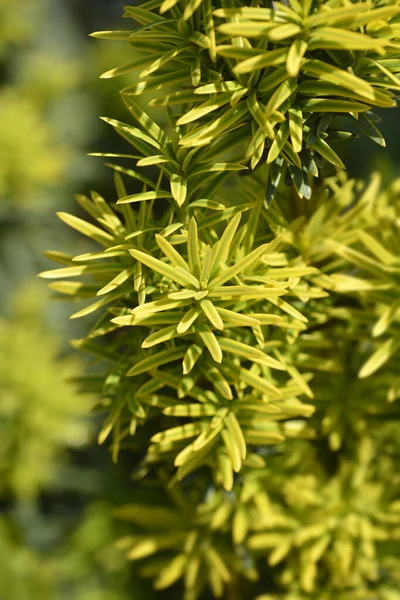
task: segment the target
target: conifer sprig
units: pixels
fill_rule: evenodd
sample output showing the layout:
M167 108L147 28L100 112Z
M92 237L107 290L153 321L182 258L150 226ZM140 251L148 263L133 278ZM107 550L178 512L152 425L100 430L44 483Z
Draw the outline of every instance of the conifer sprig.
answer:
M386 145L377 127L373 107L395 107L400 81L397 75L400 66L398 17L400 12L398 3L359 2L355 5L332 1L300 3L258 2L253 6L232 6L223 2L220 7L212 7L211 2L146 3L139 8L127 7L125 15L137 24L135 29L118 32L96 32L93 36L105 39L126 39L142 56L133 62L104 73L102 77L113 77L132 72L135 83L121 91L127 100L142 95L152 106L168 106L179 130L179 155L185 158L190 149L210 147L208 154L216 160L220 150L219 141L224 138L224 149L241 144L245 148L242 157L253 170L264 159L277 167L270 172L279 172L283 165L290 167L289 174L300 195L307 195L307 188L298 183L310 172L310 164L323 158L339 168L344 166L331 144L352 136L350 132L338 130L336 117L347 113L362 132L381 145ZM201 162L201 153L196 153L196 163Z
M47 255L63 266L44 273L56 295L91 302L72 317L98 314L98 320L83 339L72 343L97 357L98 370L80 379L83 389L98 394L97 408L105 415L98 442L111 438L112 457L130 450L135 458L133 476L140 490L151 482L169 493L168 506L124 506L118 514L140 529L120 544L160 589L183 584L185 600L199 599L208 586L216 598L231 593L237 582L250 581L243 597L295 599L391 599L400 588L393 551L382 548L387 540L397 549L399 517L395 435L383 426L398 415L400 326L399 183L385 187L377 174L367 184L347 179L334 142L353 136L337 118L344 116L377 143L384 145L373 109L395 107L399 83L399 3L339 0L271 2L152 0L137 7L126 7L124 16L136 22L133 29L95 33L95 37L129 42L133 61L104 73L103 78L132 73L132 84L121 92L133 124L104 118L133 149L131 153L104 155L115 175L116 199L76 197L88 220L61 213L61 220L97 244L98 248L76 257L56 251ZM257 587L259 555L267 558L271 575L265 589Z

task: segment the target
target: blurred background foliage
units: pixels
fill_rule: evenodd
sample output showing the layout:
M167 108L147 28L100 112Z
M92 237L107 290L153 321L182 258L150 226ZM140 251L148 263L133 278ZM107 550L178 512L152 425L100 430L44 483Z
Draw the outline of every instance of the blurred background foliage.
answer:
M107 48L86 36L101 23L113 23L122 8L109 2L84 3L59 0L20 0L17 11L15 0L0 0L0 403L0 600L57 600L67 598L79 600L121 600L151 596L151 591L143 592L126 569L124 559L113 543L117 533L111 514L112 506L130 494L129 469L110 467L109 456L95 443L97 423L87 418L92 402L88 396L78 395L72 380L81 374L83 368L70 349L67 313L61 303L51 303L43 285L36 282L36 273L48 263L43 254L61 235L75 247L80 243L58 221L54 211L73 206L73 193L96 186L101 189L111 185L99 160L87 156L88 151L107 144L108 128L101 125L99 114L122 114L122 106L108 82L99 82L98 77L110 62L125 60L123 47Z
M70 379L79 376L84 368L72 354L67 339L80 334L81 322L68 322L69 307L49 300L42 284L35 283L35 274L49 265L43 251L56 246L60 235L79 255L83 241L57 220L55 210L76 211L73 194L94 188L106 197L112 193L112 172L103 168L101 159L86 156L88 152L119 151L125 144L97 117L102 114L125 121L126 112L116 90L124 86L98 76L106 70L133 59L125 44L101 42L88 38L90 31L125 27L119 20L123 4L118 0L19 0L0 0L0 423L0 600L122 600L154 597L150 586L136 580L112 540L124 532L124 525L113 521L111 507L133 498L129 464L113 465L106 451L96 445L97 421L88 417L92 398L78 395ZM387 180L400 174L400 127L397 111L385 111L381 128L387 142L387 151L362 138L349 141L344 151L351 176L366 176L376 165Z

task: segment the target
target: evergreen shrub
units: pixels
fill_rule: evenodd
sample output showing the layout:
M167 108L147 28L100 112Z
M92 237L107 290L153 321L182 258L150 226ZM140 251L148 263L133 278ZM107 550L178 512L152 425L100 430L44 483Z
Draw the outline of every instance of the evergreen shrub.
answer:
M104 118L127 143L127 154L105 154L115 176L116 198L104 199L97 194L76 197L87 218L58 213L63 222L98 244L94 251L76 256L54 250L47 255L62 266L44 273L56 295L90 302L71 317L97 316L86 336L72 344L94 355L95 368L80 380L82 389L96 394L104 420L98 442L108 441L114 462L121 452L133 466L132 501L117 509L116 517L132 522L132 535L119 540L119 545L159 590L173 586L173 597L191 600L210 597L298 600L399 600L400 594L399 412L397 404L400 393L400 181L384 185L378 172L359 182L346 177L339 146L357 132L384 146L376 110L395 107L400 83L400 1L294 0L279 2L264 0L150 0L139 7L125 6L128 29L93 33L96 38L125 41L132 48L132 61L102 74L106 78L130 75L132 83L120 92L132 119L130 123Z

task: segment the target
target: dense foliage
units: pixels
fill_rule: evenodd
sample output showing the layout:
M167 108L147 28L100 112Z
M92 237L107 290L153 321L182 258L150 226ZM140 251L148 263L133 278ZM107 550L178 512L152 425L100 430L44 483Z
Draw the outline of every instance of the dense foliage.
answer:
M83 89L84 72L97 64L100 71L103 58L95 48L89 53L90 41L81 40L67 4L61 0L21 0L16 7L14 0L0 0L0 267L0 598L10 600L60 600L71 597L81 600L122 600L129 581L122 554L113 545L116 533L112 515L113 496L124 486L116 473L109 487L110 474L104 467L102 456L92 452L96 422L87 416L93 401L78 394L72 380L83 372L83 366L76 355L73 359L62 331L66 313L62 303L52 303L35 279L36 273L46 263L42 251L60 235L49 204L70 203L71 190L89 176L91 159L85 159L82 148L93 139L99 102L112 108L104 94L94 95L95 84ZM141 595L140 587L135 583L135 594Z
M208 593L229 598L394 600L400 597L399 563L400 529L398 413L400 325L399 181L385 187L377 172L364 183L347 178L335 144L352 136L353 126L383 146L374 109L394 107L400 82L400 3L337 0L241 3L222 0L152 0L137 7L126 6L124 16L134 21L133 29L97 32L95 37L129 42L134 60L105 73L102 77L131 76L132 83L120 92L135 124L104 118L131 146L131 153L105 155L120 160L108 164L115 172L116 198L106 200L96 193L76 198L87 219L59 212L60 220L97 243L97 249L75 256L58 251L47 252L61 267L42 273L58 296L91 302L73 314L73 318L98 315L87 335L73 344L95 355L93 371L79 379L83 390L94 394L105 420L98 441L109 440L113 461L122 453L132 462L137 502L119 507L116 516L133 523L132 535L121 538L119 545L159 590L175 585L173 596L193 600Z

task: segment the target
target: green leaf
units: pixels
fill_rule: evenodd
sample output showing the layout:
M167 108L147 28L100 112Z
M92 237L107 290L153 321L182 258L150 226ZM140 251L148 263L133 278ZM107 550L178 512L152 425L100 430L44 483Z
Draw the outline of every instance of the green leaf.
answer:
M244 314L235 312L228 309L216 306L216 308L222 319L229 324L236 326L246 326L255 327L260 325L260 321L255 318L251 315Z
M173 8L179 1L180 0L164 0L161 5L160 10L160 14L162 14Z
M358 251L343 244L341 244L333 240L326 240L325 244L339 256L347 260L358 267L380 277L387 267L385 263L381 263L373 259Z
M391 265L396 263L396 256L390 252L380 243L371 235L366 231L360 229L357 232L357 236L364 245L378 260L382 262L386 265Z
M203 450L207 447L210 449L215 443L215 441L218 437L222 429L222 423L214 427L209 426L208 430L203 431L195 441L193 442L192 451L197 452ZM175 462L178 464L178 461Z
M293 149L296 153L300 152L302 148L303 130L303 119L302 110L297 106L293 105L288 111L289 119L289 129L291 141Z
M179 207L182 206L185 201L187 193L187 183L185 179L180 175L172 174L170 181L170 185L172 196L177 203Z
M196 290L190 290L184 289L176 292L172 292L168 294L168 298L175 300L187 299L191 299L196 298L197 294Z
M188 349L185 354L183 362L183 374L186 375L190 373L199 358L203 352L203 349L199 346L193 343Z
M372 290L374 289L374 284L367 280L357 277L347 275L339 273L331 275L333 285L332 290L340 292L346 292Z
M212 261L215 254L213 255L213 251L212 251L210 246L206 244L206 246L203 258L203 262L201 270L200 278L200 282L207 281L209 280Z
M114 271L120 272L120 264L116 263L104 263L100 264L80 265L44 271L38 275L45 279L53 279L65 277L74 277L84 275L91 275L116 272Z
M283 82L272 95L269 100L266 106L265 113L268 118L270 116L293 94L297 87L297 82L294 78Z
M181 317L179 313L168 312L166 308L161 314L154 313L156 314L139 315L131 314L113 318L111 322L121 326L135 326L139 325L148 326L161 325L174 324L178 324Z
M210 291L209 296L211 298L219 298L221 299L241 297L249 299L249 297L262 299L263 298L272 301L276 299L276 297L287 293L287 288L275 287L251 286L243 285L241 286L227 286L215 287Z
M151 137L139 129L138 129L120 121L114 119L110 119L106 117L101 117L101 119L118 131L122 132L124 134L129 134L129 136L136 138L145 142L163 153L163 148L161 144Z
M278 49L269 51L249 58L237 64L233 70L236 75L250 73L268 67L274 67L286 62L287 50L286 48L280 48Z
M208 114L229 103L231 98L231 93L226 93L224 94L220 94L216 99L212 99L207 101L192 109L179 118L176 125L182 125L191 123L198 120L204 116Z
M400 300L396 300L390 305L386 308L379 319L374 326L372 333L374 337L378 337L384 333L395 319L400 309Z
M211 45L209 38L205 35L198 31L196 31L190 36L189 41L197 45L201 48L204 49L210 49Z
M141 8L133 6L124 6L125 12L124 17L131 17L141 25L154 24L158 24L162 23L167 22L165 18L153 13L149 10L147 10L142 7Z
M192 417L211 416L215 415L217 409L214 404L180 404L174 406L168 407L163 410L163 413L169 416L186 417Z
M200 165L191 170L190 175L191 177L196 176L203 173L220 172L235 171L242 171L247 169L246 165L239 163L233 163L224 162L220 163L216 163L212 164L208 163L203 165ZM222 204L218 204L224 208L225 208ZM218 203L214 203L215 206Z
M274 11L270 9L244 6L240 6L242 7L221 8L214 10L213 14L218 17L225 18L240 17L244 20L251 20L270 21L274 16Z
M92 313L101 308L112 301L124 295L124 294L120 292L116 293L115 292L108 295L100 300L71 315L69 319L75 319L83 317L88 315Z
M238 473L241 469L242 463L240 454L240 450L234 442L230 433L226 430L222 430L221 435L223 439L226 449L232 465L233 470Z
M96 295L103 295L115 290L118 287L127 281L131 276L134 272L134 267L129 269L124 269L105 286L98 291Z
M198 234L197 229L197 225L196 221L194 217L192 217L189 222L188 231L187 246L188 252L189 270L198 278L199 278L201 271Z
M232 438L233 443L235 444L239 451L240 457L243 460L245 460L247 452L246 445L242 430L236 417L233 412L229 412L224 421L229 432Z
M107 71L102 74L99 78L106 79L113 78L127 74L134 70L152 62L155 57L163 57L165 53L164 52L154 55L150 55L141 57L135 60L120 66Z
M223 330L224 326L223 322L218 312L213 304L210 300L206 299L202 299L199 303L202 310L210 322L216 329Z
M218 342L222 350L222 351L230 353L252 361L262 363L272 368L279 370L285 370L285 367L278 361L268 356L258 349L233 339L223 337L219 337Z
M310 147L317 151L323 157L334 165L344 169L346 167L343 163L340 158L324 140L320 138L313 143Z
M301 70L309 75L316 77L351 91L356 90L358 94L367 100L374 101L375 97L375 92L371 85L362 79L346 71L322 61L313 59L307 59Z
M196 102L199 100L195 93L198 88L195 90L183 90L176 92L174 92L158 98L153 98L149 103L150 106L169 106L178 104L182 104Z
M117 173L121 173L138 180L144 183L150 187L150 188L154 188L155 186L154 182L149 178L145 176L137 171L123 167L119 165L111 163L105 163L106 166L112 169ZM127 136L122 136L126 139L132 144L132 140ZM147 152L147 150L144 150L145 155Z
M202 5L203 16L205 32L210 42L210 47L209 52L211 61L214 62L216 61L216 38L215 29L212 11L212 0L203 0Z
M64 212L58 212L57 215L61 220L72 228L95 241L104 246L111 246L114 242L114 238L109 234L105 232L99 228L79 218Z
M301 265L294 267L279 267L273 268L268 271L267 276L270 279L277 279L293 277L301 277L312 274L317 274L318 270L314 267L309 267Z
M297 77L300 71L300 69L304 55L307 50L307 42L301 39L295 39L292 43L286 58L286 66L287 72L290 77Z
M334 27L319 27L313 30L308 42L309 50L313 51L317 49L338 49L347 51L352 50L372 50L382 48L390 42L384 38L373 38L368 35Z
M177 230L181 228L183 225L183 223L177 222L179 223L175 223L168 226L160 232L160 236L167 237L169 236Z
M224 205L218 202L212 200L206 199L199 199L189 204L188 208L206 208L210 210L215 210L219 211L225 209Z
M301 32L301 28L299 25L292 23L287 23L278 25L269 31L268 37L271 41L275 42L279 41L295 36Z
M166 238L158 234L155 235L157 244L165 255L169 260L174 267L180 267L188 271L190 271L189 265L186 262L182 257L175 249Z
M321 80L306 80L301 82L298 88L299 93L306 95L319 96L337 96L349 98L359 101L365 102L365 98L360 94L358 93L357 88L351 90L336 84ZM375 97L373 103L377 106L385 107L392 106L392 100L382 91L378 90L374 90Z
M348 21L352 24L357 17L369 8L370 5L366 3L359 3L356 5L352 5L342 8L342 6L332 8L328 11L318 11L311 15L306 17L304 21L304 27L309 28L316 27L320 25L344 23Z
M251 413L257 412L269 415L278 414L282 413L281 407L280 409L278 405L262 402L250 402L244 401L246 402L242 402L235 404L240 412L244 412L248 411Z
M310 387L305 379L293 365L288 365L287 370L289 374L302 391L310 398L314 398L314 395Z
M278 315L262 313L251 313L251 315L247 315L257 320L258 324L267 325L271 324L274 325L279 325L282 321L282 317Z
M181 54L180 59L182 59L183 55L190 56L189 51L185 48L178 48L172 50L169 52L165 52L161 55L153 54L151 58L153 61L148 67L141 71L139 77L142 78L148 77L150 75L155 72L167 63L171 61Z
M219 370L216 367L212 366L206 370L205 375L209 381L213 384L214 388L225 398L232 401L233 397L232 391L228 383L225 378Z
M233 59L242 60L263 54L263 49L261 49L250 47L243 47L236 45L231 45L227 44L225 45L220 45L216 46L216 50L219 55L229 59Z
M383 73L387 76L389 80L391 80L395 87L394 89L399 89L400 84L400 80L398 76L397 76L388 69L383 65L383 61L376 61L372 60L372 63ZM394 98L392 102L395 102Z
M210 124L207 124L194 129L180 139L179 144L185 147L194 147L207 145L215 138L233 127L247 112L247 106L240 104L226 111L223 115Z
M154 90L159 90L190 80L190 72L186 68L181 70L177 70L173 72L162 75L150 77L149 78L131 86L124 88L120 93L126 96L138 96L145 92L148 92ZM151 38L155 39L154 34Z
M100 31L89 34L92 37L99 39L109 40L124 41L128 41L132 34L132 30L116 30L112 31Z
M154 583L154 589L158 590L162 590L172 585L182 577L187 567L188 563L188 558L186 554L179 554L173 558L159 571Z
M126 376L133 376L141 374L153 369L157 368L162 365L175 361L181 358L185 355L186 349L181 347L180 348L168 349L152 355L138 362L127 372Z
M65 265L71 265L74 259L74 256L70 254L58 251L45 251L44 254L49 260ZM101 251L101 257L103 257L103 253Z
M201 58L197 57L194 59L192 59L191 66L191 82L193 87L197 87L199 85L201 78L201 64L200 59Z
M185 9L183 14L183 18L185 21L189 19L201 4L202 0L186 0L185 5Z
M267 164L269 164L275 160L278 156L284 147L286 143L289 136L289 125L287 121L282 123L276 136L271 146L267 156Z
M381 345L378 348L372 355L364 364L360 370L358 374L358 378L364 378L368 377L374 373L383 366L400 347L400 337L398 336L389 339Z
M122 95L123 99L129 111L148 134L161 146L165 148L167 147L170 141L167 135L147 113L142 108L138 102L133 97Z
M210 282L210 286L220 286L228 281L238 274L243 273L260 258L262 254L264 254L267 249L268 245L264 244L254 250L249 254L239 261L234 265L225 270L213 280Z
M199 330L198 333L204 344L206 346L212 357L217 363L222 363L222 351L217 339L211 330L207 327L203 326L202 330Z
M155 313L170 310L177 308L183 307L189 303L189 300L174 300L167 298L161 298L161 299L151 302L146 303L138 306L130 312L137 318L152 315Z
M151 395L156 392L163 387L164 387L164 383L161 382L155 379L151 379L137 389L136 394L137 398L140 398L142 401L144 397L151 396Z
M193 307L183 316L178 325L177 328L178 333L181 334L185 333L192 325L201 313L200 309Z
M344 113L368 111L371 107L360 102L345 100L338 100L319 98L315 98L298 102L298 106L302 108L304 112L344 112Z
M240 380L244 383L253 388L259 391L263 394L269 395L275 398L280 398L282 395L281 391L275 386L264 378L260 377L254 373L242 367L239 369L235 368L237 367L227 368L226 372L227 376L232 376ZM226 366L224 364L221 370L225 371Z
M56 281L48 284L49 288L59 293L71 296L78 298L91 298L96 296L98 285L90 285L84 284L80 282L66 281Z
M235 22L225 23L216 28L217 30L226 35L231 36L243 36L247 38L268 38L270 31L277 25L272 22L260 22L260 23L249 21L241 21L239 22Z
M241 84L235 81L224 81L222 82L210 83L197 87L194 91L195 95L202 94L214 94L218 93L231 92L231 93L245 89Z
M196 452L192 451L185 463L178 468L176 476L178 481L180 481L185 477L205 464L206 459L212 448L216 440L215 438L213 443L211 439L211 443L207 446Z
M121 198L117 202L118 205L124 204L128 204L136 202L141 202L158 199L172 198L173 197L171 193L167 191L161 190L156 191L152 191L134 194Z
M149 348L154 346L160 343L173 339L179 335L176 325L173 325L162 329L148 336L143 342L141 346L143 348Z
M281 298L276 298L272 296L268 298L271 303L279 307L283 311L304 323L308 323L308 319L303 315L295 308L290 304ZM260 315L256 316L261 320Z
M363 114L359 114L357 122L358 127L369 137L376 143L381 146L386 147L386 143L381 133L369 119Z
M272 431L264 431L252 429L245 429L245 439L247 443L257 445L275 445L281 443L285 441L285 437L281 433Z
M198 281L188 272L184 269L180 269L179 267L173 267L157 259L150 255L136 249L132 249L128 251L133 257L153 270L167 277L184 287L189 286L189 287L194 286L198 289L199 285Z
M233 487L233 475L232 464L230 459L226 452L219 450L218 455L218 473L222 480L222 485L226 491L231 491Z
M105 421L100 432L98 436L98 444L100 445L104 443L108 437L120 416L120 414L124 405L124 400L123 398L118 401L114 403L110 411L109 415Z
M152 436L151 441L156 443L164 441L179 441L194 437L201 433L204 429L204 425L201 423L189 423L184 425L178 426L158 433Z
M249 94L247 101L247 105L251 114L265 135L271 139L274 139L275 133L271 124L266 117L265 112L261 107L256 98L256 94Z
M215 274L220 270L220 263L225 263L227 259L231 246L233 239L240 222L241 218L241 213L239 213L233 217L233 218L227 226L224 232L219 241L218 246L211 264L210 273L211 277Z
M216 547L209 545L205 557L208 564L209 571L217 573L217 578L223 582L232 582L232 575L219 553L215 548ZM215 582L215 575L213 579Z
M266 92L280 85L284 81L286 80L288 75L286 65L277 69L273 69L272 72L265 75L260 79L258 86L258 90L261 92Z

